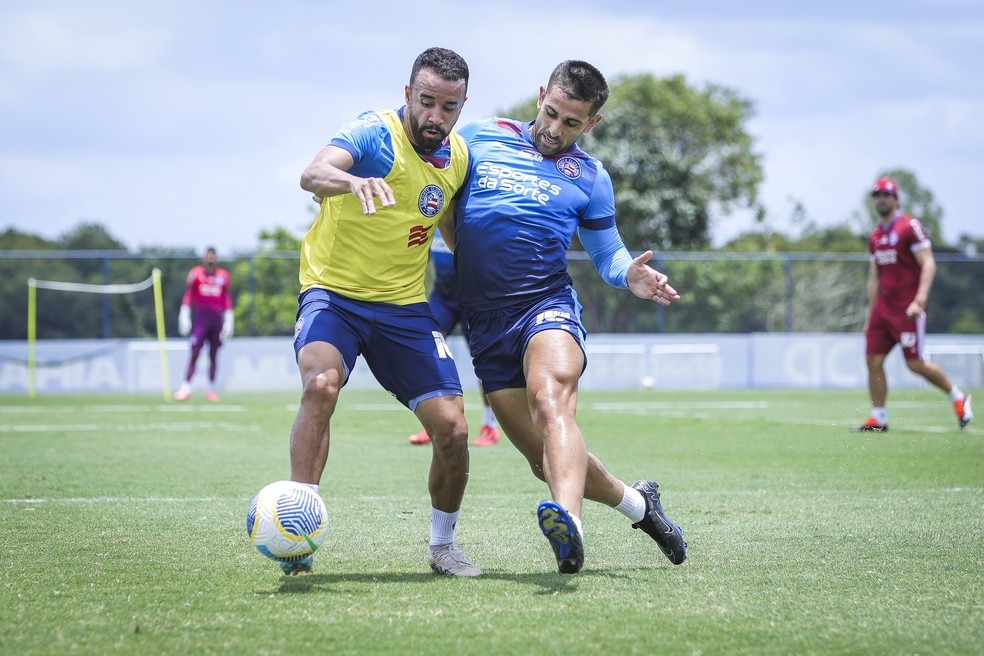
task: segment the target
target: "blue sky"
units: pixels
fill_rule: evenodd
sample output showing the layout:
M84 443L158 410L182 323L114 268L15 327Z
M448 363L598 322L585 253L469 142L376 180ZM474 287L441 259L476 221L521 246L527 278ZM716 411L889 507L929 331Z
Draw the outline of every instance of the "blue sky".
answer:
M821 226L841 222L860 208L865 191L880 170L898 167L912 170L944 209L942 239L953 244L962 233L984 238L984 212L972 191L984 182L984 8L978 0L785 2L569 2L547 5L509 0L488 4L435 0L418 9L413 2L266 2L5 0L0 6L0 226L55 238L84 220L102 223L128 247L219 247L220 254L253 250L260 230L281 225L301 235L311 221L309 197L297 186L300 172L340 126L365 109L399 106L413 57L429 45L454 48L470 62L471 84L462 120L481 118L532 97L559 60L588 59L610 77L647 72L660 76L681 73L695 86L710 82L731 87L755 103L756 113L748 127L764 160L765 180L760 191L772 226L785 230L795 201L802 202L810 219ZM751 225L747 216L716 216L712 235L718 244Z

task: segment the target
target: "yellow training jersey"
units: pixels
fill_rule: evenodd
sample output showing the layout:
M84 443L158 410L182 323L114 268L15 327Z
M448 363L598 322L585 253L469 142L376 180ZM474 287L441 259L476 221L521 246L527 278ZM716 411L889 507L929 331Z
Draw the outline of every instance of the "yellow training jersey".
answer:
M360 119L363 128L367 121L382 121L386 129L376 131L388 137L376 157L386 157L391 143L393 164L384 178L393 191L396 205L383 209L376 198L376 215L365 215L357 198L348 192L324 199L317 218L305 237L301 247L299 277L302 291L315 287L321 287L354 299L402 305L426 301L424 281L430 243L439 219L462 184L468 170L468 153L466 143L455 133L450 134L450 162L447 168L440 169L420 158L406 135L398 113L389 109L365 114Z

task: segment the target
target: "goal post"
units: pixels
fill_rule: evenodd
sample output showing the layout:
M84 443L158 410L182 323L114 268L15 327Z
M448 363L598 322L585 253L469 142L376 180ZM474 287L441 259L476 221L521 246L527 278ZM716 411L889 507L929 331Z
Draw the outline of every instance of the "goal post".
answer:
M162 378L162 391L164 400L169 400L169 376L166 349L166 335L164 319L161 271L155 267L150 277L144 281L130 284L92 284L39 280L32 277L27 279L28 291L27 333L28 365L28 389L29 397L33 398L37 396L36 383L37 300L37 289L71 292L105 294L128 294L138 292L153 287L156 329L159 346Z

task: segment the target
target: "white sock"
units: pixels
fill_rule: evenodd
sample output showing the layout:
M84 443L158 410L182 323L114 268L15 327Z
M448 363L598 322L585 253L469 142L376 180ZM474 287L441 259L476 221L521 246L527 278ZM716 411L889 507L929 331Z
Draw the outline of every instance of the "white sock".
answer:
M484 426L488 426L493 428L497 428L497 421L493 411L489 406L485 406L483 412L483 418L482 422Z
M584 537L581 521L579 517L569 514L570 517L575 526L578 533L581 537L583 542L583 535Z
M431 517L429 546L431 547L453 543L456 522L458 518L459 512L447 513L431 507Z
M640 521L644 518L646 510L646 502L641 492L623 483L623 497L621 502L614 508L635 523Z
M955 384L949 392L950 401L954 402L965 398L965 395Z
M871 416L881 425L887 424L887 411L885 407L873 407L871 412Z

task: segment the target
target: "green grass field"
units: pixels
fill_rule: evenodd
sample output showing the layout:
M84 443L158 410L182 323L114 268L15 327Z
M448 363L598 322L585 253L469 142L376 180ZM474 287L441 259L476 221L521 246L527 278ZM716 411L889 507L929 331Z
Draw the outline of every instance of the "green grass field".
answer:
M0 653L7 654L801 654L982 654L984 642L984 420L960 431L944 396L926 390L893 392L889 434L851 434L847 428L865 418L865 392L744 391L705 393L582 393L578 418L591 448L623 481L660 480L665 510L683 527L690 546L688 564L672 567L648 537L613 510L592 504L585 507L586 563L582 574L561 577L533 513L547 492L509 443L472 451L471 478L458 528L458 544L485 573L477 580L435 577L427 565L429 447L410 447L405 437L418 429L414 417L382 392L345 392L335 421L331 456L321 488L332 522L312 575L288 578L249 545L243 524L247 503L264 484L288 477L288 438L297 395L226 394L219 405L163 403L159 396L96 396L0 397ZM478 398L465 401L474 430L479 426Z

